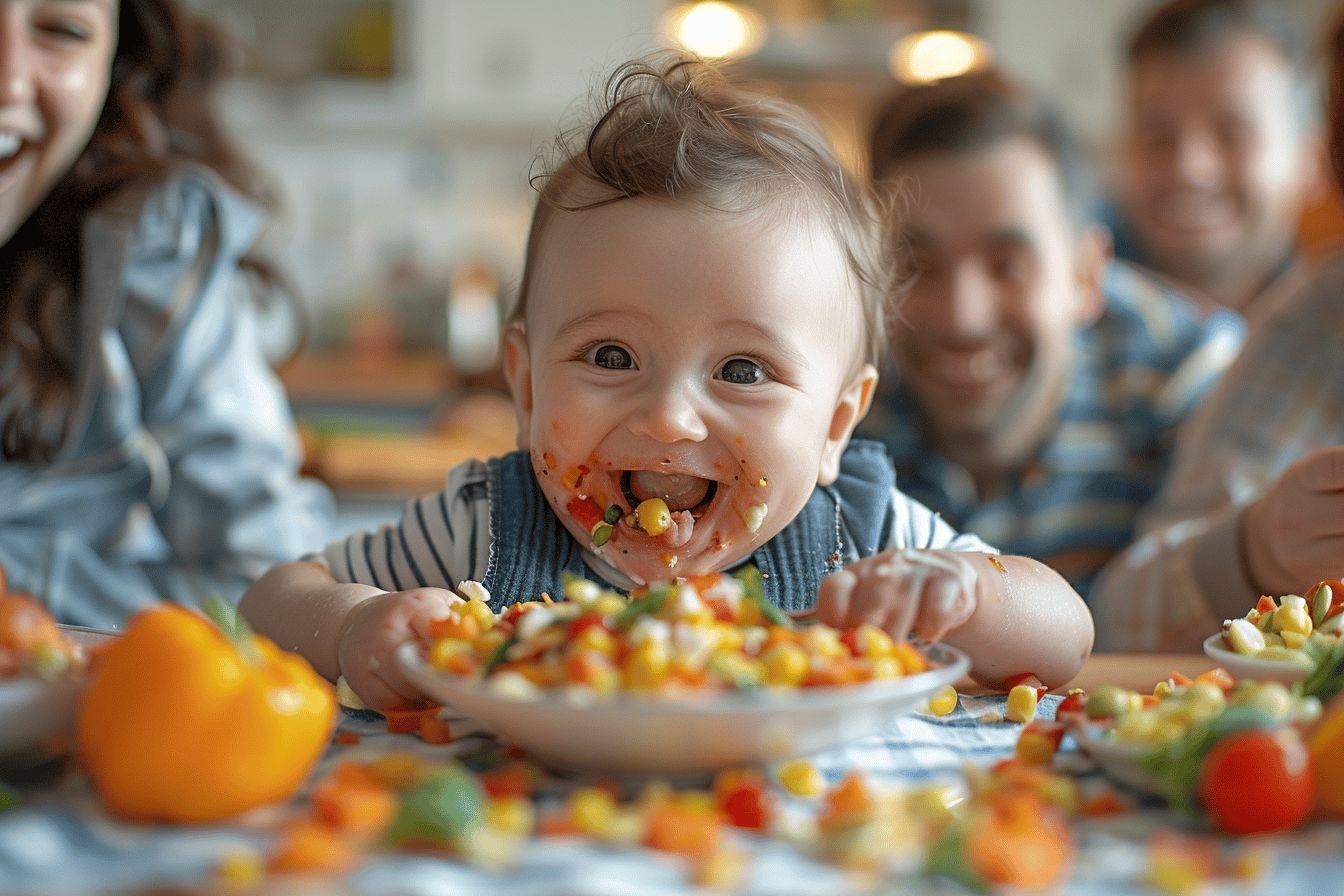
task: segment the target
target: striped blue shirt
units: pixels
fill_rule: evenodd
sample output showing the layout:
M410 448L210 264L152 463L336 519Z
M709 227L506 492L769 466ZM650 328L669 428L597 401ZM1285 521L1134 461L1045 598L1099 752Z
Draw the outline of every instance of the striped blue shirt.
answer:
M1174 430L1231 361L1241 344L1244 329L1239 316L1222 311L1201 319L1191 305L1130 266L1115 261L1108 266L1103 285L1107 307L1097 321L1077 334L1076 360L1057 424L1030 461L995 499L981 501L969 472L938 453L923 435L912 398L898 386L899 374L889 374L860 433L886 442L895 464L899 489L944 516L956 529L972 532L1008 553L1036 557L1056 569L1085 597L1102 566L1132 540L1137 512L1158 492L1169 464Z

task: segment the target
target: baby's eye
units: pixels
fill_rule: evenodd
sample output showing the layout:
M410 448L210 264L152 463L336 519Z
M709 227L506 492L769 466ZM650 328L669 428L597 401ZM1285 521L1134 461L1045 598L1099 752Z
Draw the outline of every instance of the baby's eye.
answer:
M744 358L734 358L725 362L719 371L718 378L732 384L748 385L760 382L765 378L765 373L761 365L754 361Z
M604 344L596 347L592 353L592 363L601 368L617 370L626 370L635 369L634 361L629 351L619 345L611 344Z

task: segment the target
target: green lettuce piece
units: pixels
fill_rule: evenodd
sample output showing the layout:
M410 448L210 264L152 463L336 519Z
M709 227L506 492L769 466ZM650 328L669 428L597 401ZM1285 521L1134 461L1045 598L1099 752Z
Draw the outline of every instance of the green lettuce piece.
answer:
M396 817L387 834L388 844L394 847L413 843L431 843L453 847L459 844L466 834L483 822L486 800L484 792L476 780L468 771L454 763L432 774L411 790L403 797Z

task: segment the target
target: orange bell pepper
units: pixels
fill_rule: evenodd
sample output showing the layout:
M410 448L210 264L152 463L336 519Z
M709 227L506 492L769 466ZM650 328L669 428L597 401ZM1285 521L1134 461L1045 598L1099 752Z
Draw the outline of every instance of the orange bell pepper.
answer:
M1306 737L1307 747L1312 760L1315 773L1316 804L1321 813L1336 818L1344 818L1344 764L1340 760L1344 746L1344 695L1335 698L1327 707L1322 717Z
M253 635L231 605L217 599L206 604L216 624L181 606L163 604L138 613L95 668L80 709L77 728L79 756L110 811L134 820L198 823L217 821L260 805L284 800L294 793L327 746L337 708L333 686L321 679L304 659L281 650L268 639Z

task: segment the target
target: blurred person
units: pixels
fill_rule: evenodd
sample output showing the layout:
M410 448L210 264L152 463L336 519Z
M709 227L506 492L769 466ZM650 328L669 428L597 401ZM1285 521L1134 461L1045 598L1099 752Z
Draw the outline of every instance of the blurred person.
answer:
M1128 265L1111 260L1108 232L1091 217L1093 191L1086 164L1058 113L1002 73L987 72L905 90L880 109L871 138L871 174L904 196L899 252L914 277L906 291L894 297L887 326L893 358L862 433L884 440L893 456L900 487L959 527L970 529L1009 551L1038 557L1059 571L1085 596L1099 568L1130 541L1136 511L1157 492L1167 467L1173 431L1236 352L1241 333L1240 320L1226 311L1202 321L1192 306Z
M1098 582L1094 602L1101 637L1109 649L1197 650L1202 640L1220 629L1222 619L1243 616L1259 595L1302 594L1319 579L1338 579L1344 570L1344 337L1344 253L1324 261L1300 287L1272 297L1254 323L1245 347L1220 384L1181 430L1169 483L1140 524L1144 537L1117 559ZM1331 63L1327 109L1330 163L1336 184L1344 189L1344 22L1342 18L1329 44Z
M241 610L257 630L304 655L329 678L342 675L368 705L384 707L423 696L393 660L399 646L426 637L430 621L456 612L454 590L489 593L492 609L563 590L566 574L595 579L624 591L676 576L698 578L752 563L761 571L765 598L786 611L816 609L819 620L840 629L871 623L901 640L911 633L964 648L978 680L995 686L1024 671L1056 685L1072 678L1090 649L1091 621L1081 600L1059 575L1032 558L1000 556L973 535L957 532L896 489L891 465L880 445L850 439L872 398L889 266L876 240L879 222L864 190L843 168L814 124L796 107L733 85L712 65L673 54L625 63L609 80L592 122L576 131L542 187L531 226L519 299L505 333L505 368L518 418L520 451L449 470L446 489L409 501L398 523L331 544L320 556L274 568L243 597Z
M159 598L191 602L206 591L235 597L271 562L322 542L331 500L319 486L296 478L299 446L283 394L263 355L253 292L273 292L270 270L250 253L273 199L255 172L224 137L208 100L220 61L206 32L173 0L0 0L0 495L0 559L11 588L36 594L62 622L117 628L129 613Z
M1243 310L1294 267L1297 256L1296 236L1303 207L1319 180L1319 141L1312 117L1312 89L1304 69L1302 41L1284 5L1273 0L1173 0L1155 9L1136 31L1127 48L1127 111L1119 154L1119 221L1113 222L1119 256L1158 271L1205 309L1221 307Z

